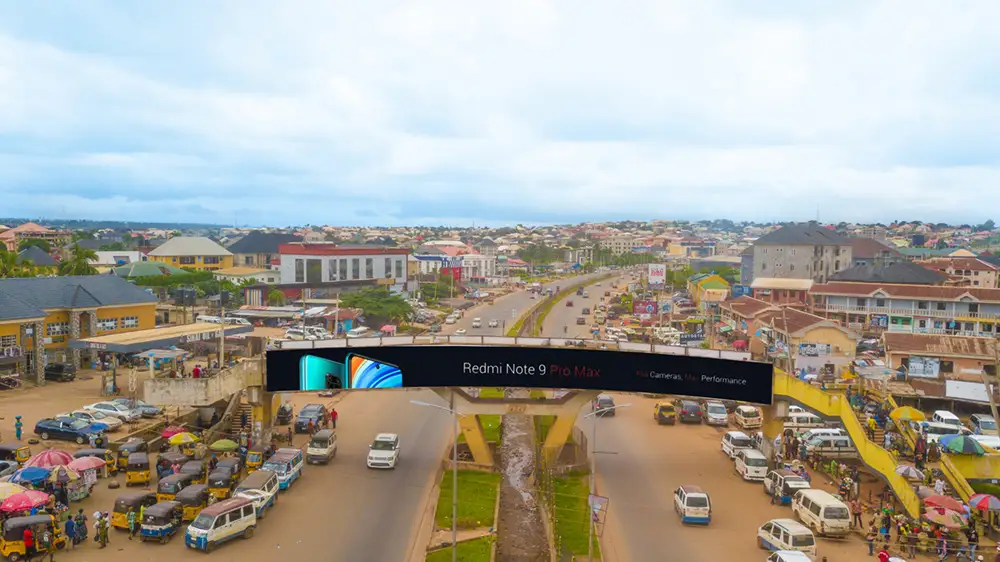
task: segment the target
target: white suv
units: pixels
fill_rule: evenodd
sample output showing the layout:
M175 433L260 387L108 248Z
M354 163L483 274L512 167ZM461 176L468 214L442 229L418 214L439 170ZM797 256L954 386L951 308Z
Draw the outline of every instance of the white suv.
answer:
M95 411L119 418L122 422L129 422L137 420L142 416L140 410L130 410L127 406L113 402L99 402L84 407L83 410L88 411Z
M390 469L395 468L398 461L400 445L398 435L391 433L381 433L376 435L370 447L369 453L367 457L367 468L386 468Z

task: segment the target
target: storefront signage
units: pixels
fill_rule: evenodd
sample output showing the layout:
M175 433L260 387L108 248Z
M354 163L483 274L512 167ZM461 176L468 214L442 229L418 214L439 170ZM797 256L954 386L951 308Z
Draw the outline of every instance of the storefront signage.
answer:
M911 356L908 358L907 373L910 377L927 378L938 378L940 373L940 360L936 358L916 356Z

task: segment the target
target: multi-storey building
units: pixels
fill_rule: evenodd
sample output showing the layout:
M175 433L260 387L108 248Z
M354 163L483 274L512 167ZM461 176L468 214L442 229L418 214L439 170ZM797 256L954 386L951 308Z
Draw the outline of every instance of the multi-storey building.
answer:
M229 246L228 250L234 255L234 264L238 267L246 267L272 269L272 263L279 254L279 245L287 243L302 241L301 237L293 234L253 231Z
M168 240L148 253L148 260L168 264L176 267L192 269L202 271L215 271L233 267L233 254L211 239L204 237L194 237L178 236Z
M71 237L71 233L64 231L51 229L32 222L28 222L0 232L0 245L5 246L8 251L16 252L19 248L20 242L31 239L38 239L46 241L53 247L57 248L68 241Z
M312 296L317 298L324 293L334 295L344 290L369 286L386 286L398 291L407 290L407 257L410 253L409 249L372 246L342 246L326 243L290 243L279 245L281 289L309 289Z
M609 250L615 255L621 255L632 252L632 249L640 244L638 240L635 236L627 235L614 235L600 239L598 243L601 248Z
M753 276L750 283L759 278L786 278L809 279L822 283L832 274L852 266L852 247L850 241L832 230L813 223L783 227L759 238L753 244Z
M941 272L953 277L959 278L971 287L994 288L1000 287L1000 266L975 257L943 257L916 262L921 266Z
M1000 318L1000 289L991 289L934 285L894 284L833 282L813 285L810 292L812 311L836 321L849 328L877 332L885 331L976 336L995 336Z

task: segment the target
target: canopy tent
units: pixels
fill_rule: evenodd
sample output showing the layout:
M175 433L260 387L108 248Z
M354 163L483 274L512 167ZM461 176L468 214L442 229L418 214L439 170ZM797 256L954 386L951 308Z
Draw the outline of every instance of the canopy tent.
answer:
M164 360L169 361L184 360L191 356L191 353L182 349L153 349L135 354L138 357L160 361Z

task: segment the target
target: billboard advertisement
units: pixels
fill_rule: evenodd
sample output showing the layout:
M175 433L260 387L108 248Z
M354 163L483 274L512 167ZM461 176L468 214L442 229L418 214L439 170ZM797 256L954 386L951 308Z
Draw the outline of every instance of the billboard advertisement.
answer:
M324 348L271 350L266 353L266 389L270 392L440 387L516 387L638 392L687 395L770 404L772 391L772 364L681 355L577 349L491 346L398 346L387 347Z
M666 264L648 264L648 282L652 289L661 289L665 286L666 278Z
M439 271L439 275L443 277L452 277L455 283L460 283L462 280L462 267L447 268L443 267Z
M731 289L733 299L734 298L738 298L742 296L752 296L752 290L750 286L744 285L733 285Z
M657 314L658 306L655 301L633 301L633 314L642 314L655 315Z

